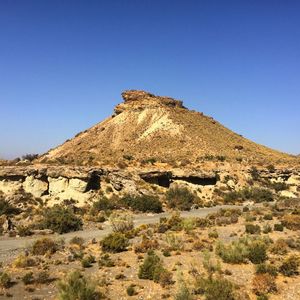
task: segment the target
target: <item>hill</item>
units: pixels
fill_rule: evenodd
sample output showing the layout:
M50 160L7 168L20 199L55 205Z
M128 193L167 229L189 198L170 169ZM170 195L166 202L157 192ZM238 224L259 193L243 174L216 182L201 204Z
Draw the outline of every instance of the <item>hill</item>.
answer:
M252 162L275 163L292 160L292 156L255 143L230 130L212 118L201 113L189 110L183 106L183 102L169 97L160 97L144 91L130 90L122 93L124 102L115 107L114 114L103 121L77 135L56 148L41 156L38 161L45 163L55 162L68 164L91 165L111 164L122 161L140 162L155 161L171 164L188 160L191 163L203 160L234 160Z

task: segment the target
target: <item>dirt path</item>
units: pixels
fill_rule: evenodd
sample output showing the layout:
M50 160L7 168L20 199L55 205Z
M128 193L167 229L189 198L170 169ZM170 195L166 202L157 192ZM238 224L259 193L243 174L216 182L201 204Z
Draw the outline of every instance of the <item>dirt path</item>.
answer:
M0 239L0 261L10 260L23 250L29 247L36 240L42 236L34 236L35 237L26 237L12 238L4 237ZM108 222L103 225L103 230L95 229L90 229L62 234L61 235L57 234L48 235L48 237L60 239L63 238L67 242L71 239L76 236L84 238L85 241L90 240L94 238L98 239L102 238L112 231L111 227ZM208 208L201 208L196 210L181 212L181 217L204 217L211 213L218 211L221 208L242 208L242 206L225 205ZM161 217L168 217L172 214L169 212L165 212L158 214L138 214L134 215L134 223L136 227L143 224L148 224L157 223ZM47 236L45 235L43 237Z

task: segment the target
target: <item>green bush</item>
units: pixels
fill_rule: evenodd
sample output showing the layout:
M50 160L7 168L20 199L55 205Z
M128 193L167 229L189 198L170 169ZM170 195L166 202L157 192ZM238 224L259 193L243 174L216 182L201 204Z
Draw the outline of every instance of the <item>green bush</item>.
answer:
M217 278L210 277L206 278L199 278L196 282L196 293L199 294L204 294L206 300L235 300L234 293L234 287L232 283L226 279L224 278Z
M163 287L172 283L172 273L166 270L162 265L162 263L160 259L154 252L155 251L149 251L147 255L144 260L143 264L139 267L139 271L138 276L141 279L147 279L152 280L161 284Z
M256 274L263 274L267 273L271 275L272 276L276 277L278 273L278 271L276 267L272 265L264 263L260 263L262 264L257 264L256 267Z
M268 233L272 232L272 228L269 224L265 224L263 227L263 232L264 234L268 234Z
M273 201L274 197L272 192L269 190L265 188L254 187L252 188L245 188L239 191L235 191L229 192L224 195L224 202L227 203L243 202L248 200L249 201L253 201L257 203Z
M83 257L81 261L81 263L82 267L87 268L91 267L94 262L95 264L95 257L93 255L89 255L84 257Z
M126 195L120 200L122 204L136 211L145 212L151 212L158 213L162 212L162 205L158 197L149 195Z
M267 259L267 255L266 250L267 249L266 244L261 241L254 241L248 245L248 257L251 262L255 264L258 264L263 262Z
M72 238L71 239L69 242L69 244L77 245L81 248L83 247L84 243L84 239L81 237L76 236Z
M149 252L145 258L143 264L139 267L139 271L138 276L140 279L145 279L154 280L154 277L156 269L161 267L162 266L160 258L152 251L149 251Z
M134 285L131 285L127 287L126 291L128 296L134 296L136 294L135 287Z
M20 209L14 207L10 205L11 204L0 196L0 216L3 215L12 215L20 213Z
M49 238L43 238L35 241L32 246L32 250L31 250L33 255L45 255L46 253L53 254L57 251L59 247L58 243L53 240Z
M105 253L107 254L102 255L99 260L98 262L99 268L104 267L114 267L115 265L115 264L111 258L109 254Z
M129 244L129 241L123 233L115 232L116 233L112 233L105 237L101 242L102 250L108 252L117 253L119 252L126 251L127 248Z
M110 199L109 199L106 197L102 196L102 197L95 202L94 202L91 211L92 209L92 214L95 214L96 212L103 211L113 210L113 209L117 208L116 203Z
M82 223L81 218L80 218L76 216L71 208L68 208L61 205L55 205L51 208L47 208L44 213L43 216L43 220L41 224L42 227L45 228L50 229L60 234L65 233L72 231L76 231L82 229Z
M237 241L235 241L230 244L226 245L222 243L218 243L216 247L216 251L217 255L219 255L225 263L239 264L242 263L246 262L249 252L247 247L243 242Z
M38 273L35 280L36 283L41 284L49 283L51 281L50 276L50 274L46 271L42 271Z
M115 213L111 214L109 219L113 230L114 232L125 233L129 232L130 231L134 228L133 217L131 214L125 213L119 214L121 213Z
M186 188L174 187L176 188L171 188L167 191L166 196L167 203L169 207L170 208L182 210L190 210L197 198L197 197Z
M282 274L286 276L290 276L297 275L298 273L298 269L300 265L300 259L298 256L292 255L291 256L285 259L281 265L279 269L279 270Z
M28 226L24 226L20 225L21 226L17 226L17 229L16 227L19 236L23 237L32 235L33 234L31 230Z
M0 287L3 288L8 288L10 287L12 283L11 278L6 272L0 272Z
M226 245L222 243L218 243L216 247L216 254L220 256L224 262L228 263L237 264L246 262L248 258L251 262L256 264L261 263L267 259L266 251L267 247L266 241L262 239L252 239L245 237Z
M59 282L58 285L58 299L61 300L96 300L105 298L101 293L97 292L94 284L93 284L77 271L74 271L68 275L66 279Z
M32 284L34 283L34 279L33 272L29 272L27 273L22 277L22 281L25 285Z
M194 299L186 284L183 280L180 280L180 282L178 290L175 295L174 300L192 300Z
M274 224L274 231L278 231L282 232L284 230L284 226L282 224L278 223L276 224Z
M258 225L250 224L246 224L245 227L245 232L249 234L259 234L261 230L260 226Z

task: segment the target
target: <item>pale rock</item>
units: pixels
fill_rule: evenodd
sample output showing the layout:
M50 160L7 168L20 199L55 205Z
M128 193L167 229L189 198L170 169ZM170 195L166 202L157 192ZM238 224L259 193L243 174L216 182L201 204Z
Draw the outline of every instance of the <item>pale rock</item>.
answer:
M280 194L280 196L290 198L296 198L296 196L293 192L284 190L285 191L281 191Z
M23 187L25 191L25 192L30 193L34 196L36 197L40 197L46 193L48 189L48 183L44 181L37 179L36 179L32 176L27 176L24 182L23 183Z
M235 187L235 182L231 179L227 181L227 186L232 189L236 188Z
M48 177L49 185L49 194L52 195L56 195L65 192L68 186L68 179L63 177L54 178L50 177Z
M17 181L9 180L9 181L4 179L0 181L0 191L1 191L5 194L13 194L19 191L22 187L22 183L21 181Z
M83 180L75 178L71 178L69 181L68 189L77 191L78 192L84 193L86 190L87 186L87 182Z

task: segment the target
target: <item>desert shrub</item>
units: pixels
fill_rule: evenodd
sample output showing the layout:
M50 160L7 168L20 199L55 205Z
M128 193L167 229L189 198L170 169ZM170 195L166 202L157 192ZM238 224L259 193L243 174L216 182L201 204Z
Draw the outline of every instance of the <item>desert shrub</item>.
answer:
M98 200L93 203L90 213L94 215L98 212L101 211L105 211L112 210L116 208L117 208L116 204L113 200L106 198L108 197L101 196Z
M290 187L284 182L274 182L276 183L272 183L270 187L274 189L277 192L285 190L286 190Z
M11 286L12 280L11 282L11 277L7 274L9 273L4 272L0 272L0 287L3 288L8 288Z
M96 291L95 285L88 280L78 271L74 271L68 275L66 279L59 282L58 285L58 299L63 300L72 300L76 299L81 300L93 300L104 299L103 295Z
M58 243L53 240L49 238L43 238L37 240L33 243L31 251L33 255L45 255L46 253L50 254L54 254L59 248L59 247Z
M267 258L266 253L267 245L267 241L260 239L250 239L245 237L226 245L220 242L216 245L216 254L220 256L224 262L228 263L237 264L246 262L248 258L252 263L257 264L263 262Z
M274 224L274 231L278 231L282 232L284 230L284 226L282 224L278 223L276 224Z
M157 267L156 267L154 271L153 278L154 282L158 283L163 287L165 287L172 284L173 283L172 278L172 273L164 268L165 267L159 266Z
M44 213L43 216L43 220L41 224L41 227L50 229L60 234L65 233L72 231L76 231L81 229L82 227L82 223L81 218L80 218L76 216L71 208L68 208L61 205L55 205L51 208L47 208Z
M269 224L265 224L263 227L263 230L262 230L264 234L268 234L268 233L272 232L272 228Z
M20 209L14 207L7 201L0 196L0 216L3 215L12 215L20 213Z
M194 299L185 282L181 279L179 285L179 287L174 297L174 300L192 300Z
M234 300L234 287L232 283L226 279L224 278L218 277L216 278L210 277L206 278L199 278L196 282L196 294L204 294L206 300Z
M50 276L50 274L46 271L42 271L38 272L38 273L36 277L35 282L39 284L45 284L50 282L51 281Z
M254 293L258 295L262 295L274 292L278 291L277 290L277 288L274 277L267 273L263 273L265 274L256 274L254 277L252 282L253 288Z
M259 234L261 230L260 226L258 225L250 224L246 224L245 227L245 232L249 234Z
M149 239L148 237L144 236L143 235L141 243L135 245L134 249L135 253L145 253L149 251L149 250L153 250L158 249L159 245L157 239Z
M288 214L283 217L282 222L283 226L291 230L300 230L300 215L290 214Z
M132 230L134 227L133 221L133 217L131 214L123 213L124 214L116 213L112 213L109 219L113 230L114 232L125 233Z
M197 251L201 251L205 250L212 251L213 249L213 245L209 241L203 240L196 240L193 244L193 249Z
M291 256L285 259L281 265L279 269L279 270L282 274L286 276L290 276L297 275L298 273L298 269L300 265L300 259L298 256L292 255Z
M160 218L160 220L157 228L157 232L160 233L164 233L169 230L176 231L181 231L183 228L183 218L180 217L180 213L176 212L175 212L168 218L164 218L166 217Z
M197 198L195 195L186 188L176 187L172 188L171 188L167 191L166 196L167 203L169 207L170 208L182 210L190 210Z
M25 268L35 266L37 264L36 260L29 256L25 256L24 254L20 254L13 262L14 267L19 268Z
M203 266L206 271L207 271L210 276L214 273L219 272L217 273L221 273L221 266L219 261L217 261L213 260L211 255L206 249L203 253Z
M250 170L249 171L251 176L254 181L255 181L259 180L260 176L260 174L258 170L255 166L252 166Z
M142 212L151 212L158 213L162 212L162 204L159 199L158 197L149 195L125 195L120 201L127 207L129 207L134 210Z
M155 272L156 269L161 267L162 266L160 258L152 251L149 251L147 255L144 260L143 264L139 267L138 277L141 279L145 279L154 280L154 276Z
M71 239L69 242L69 244L77 245L81 248L83 247L84 243L84 239L81 237L76 236L72 238Z
M26 285L31 284L35 283L34 282L34 279L33 272L29 272L27 273L21 278L23 283Z
M263 294L261 295L257 295L257 296L256 300L268 300L269 299L268 295Z
M94 262L95 264L95 258L94 256L90 254L91 255L88 255L82 258L81 263L82 267L87 268L91 267Z
M288 246L284 239L278 239L270 248L271 253L279 255L284 255L288 253Z
M273 193L269 190L265 188L254 187L252 188L245 188L239 191L233 191L229 192L224 195L224 202L227 203L243 202L249 200L256 202L256 203L267 202L273 201Z
M258 264L263 262L267 259L267 255L266 250L267 248L265 243L261 241L252 241L248 246L248 257L251 262L255 264Z
M256 267L256 274L263 274L267 273L274 277L276 277L278 272L277 268L275 266L265 263L260 263L262 264L257 264Z
M235 241L230 244L226 245L220 242L217 244L216 249L216 253L221 257L223 261L227 263L238 264L246 262L248 255L248 249L246 245L242 242L238 241Z
M270 213L268 213L264 215L263 218L265 220L272 220L273 219L273 215Z
M105 253L107 254L102 255L99 260L98 263L98 264L100 268L103 267L114 267L115 265L115 264L111 258L109 254Z
M182 220L182 229L187 233L191 233L196 227L196 223L194 218L186 218Z
M115 232L116 233L112 233L105 237L101 242L102 250L108 252L116 253L124 251L126 251L127 248L129 244L129 242L125 235L123 233Z
M208 233L208 237L210 238L217 239L219 237L218 233L216 229L213 230L209 232Z
M131 285L127 287L126 291L128 296L134 296L136 294L135 287L134 285Z
M138 276L140 279L144 279L155 280L153 281L160 283L163 287L172 283L172 274L164 268L160 259L153 251L149 251L142 264L139 268Z
M29 226L25 226L19 225L21 226L17 226L17 229L16 227L19 236L23 237L32 235L33 234Z
M168 250L173 251L178 251L183 249L184 245L182 239L177 235L173 233L167 233L165 236L165 240L168 245Z
M269 190L264 188L260 188L256 187L251 189L249 195L248 194L248 199L251 199L255 201L256 203L267 202L273 201L273 193Z

